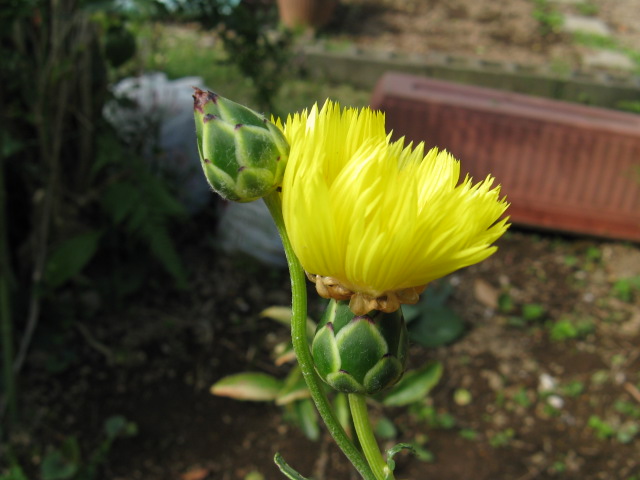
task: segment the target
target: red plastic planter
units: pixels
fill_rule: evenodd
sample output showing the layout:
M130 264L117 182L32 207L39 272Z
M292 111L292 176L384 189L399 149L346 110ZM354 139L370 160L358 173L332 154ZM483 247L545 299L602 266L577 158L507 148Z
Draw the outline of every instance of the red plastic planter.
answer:
M496 177L511 204L508 212L513 222L565 231L640 241L640 115L631 114L477 87L455 84L408 75L388 73L378 82L372 100L372 107L385 111L388 128L393 129L395 137L405 136L407 140L447 149L461 161L462 169L479 181L490 173Z

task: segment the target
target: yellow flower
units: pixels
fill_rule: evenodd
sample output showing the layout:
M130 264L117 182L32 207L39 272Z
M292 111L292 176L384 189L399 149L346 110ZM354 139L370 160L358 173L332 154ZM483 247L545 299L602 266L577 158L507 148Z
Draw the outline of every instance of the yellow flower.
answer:
M469 177L460 182L460 164L448 152L431 149L424 155L424 144L404 146L404 141L391 142L384 125L384 114L367 109L340 108L339 104L327 101L320 110L317 106L288 118L284 126L278 121L291 148L282 188L283 215L292 246L302 265L323 297L350 301L350 307L357 315L373 310L394 311L403 303L415 303L427 284L458 269L484 260L497 250L491 244L504 233L508 226L506 219L499 220L509 204L499 197L499 187L492 188L494 179L490 176L474 185Z

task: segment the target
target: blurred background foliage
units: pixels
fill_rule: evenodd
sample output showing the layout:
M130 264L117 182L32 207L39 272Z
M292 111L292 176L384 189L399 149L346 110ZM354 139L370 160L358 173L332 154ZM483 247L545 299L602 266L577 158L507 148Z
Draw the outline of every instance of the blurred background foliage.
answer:
M3 370L0 379L0 453L9 479L30 478L22 469L24 464L5 442L24 422L26 413L21 406L20 384L27 358L35 348L46 355L44 375L60 374L81 361L73 346L78 335L91 341L91 321L102 315L116 316L149 286L163 285L177 293L188 288L190 279L180 252L196 228L196 215L215 215L214 195L205 196L204 213L185 200L186 184L179 182L162 147L162 112L143 108L144 98L120 96L116 87L125 79L138 79L153 72L164 72L168 81L196 75L208 87L269 114L285 115L330 96L349 104L366 105L370 93L310 80L298 65L292 47L295 33L280 27L275 2L261 0L0 0L0 291L0 326ZM40 478L94 479L116 438L133 434L134 424L121 431L108 428L104 442L85 446L75 434L63 435L58 445L32 444L30 450L42 456ZM128 131L118 122L135 118L135 131ZM113 107L124 113L124 117L108 117Z
M147 285L172 283L177 291L187 289L190 279L181 259L180 242L194 213L182 200L180 186L160 164L158 119L148 119L133 136L126 136L104 117L105 105L136 109L129 99L116 96L113 88L119 81L156 71L164 72L169 79L198 75L208 87L269 114L284 115L331 96L347 104L366 105L370 93L308 80L297 64L292 46L294 33L279 26L275 1L260 0L0 0L0 20L0 216L0 322L2 330L2 365L0 410L3 421L2 437L19 417L19 376L31 344L37 340L51 346L51 369L61 371L73 358L63 346L76 325L105 312L116 312Z

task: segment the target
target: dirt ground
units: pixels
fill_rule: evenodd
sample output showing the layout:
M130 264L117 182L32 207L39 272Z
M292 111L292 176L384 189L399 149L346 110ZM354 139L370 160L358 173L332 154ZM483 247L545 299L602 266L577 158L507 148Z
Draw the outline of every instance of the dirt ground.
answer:
M445 374L425 403L449 422L439 424L408 410L371 405L373 415L392 417L399 429L394 442L419 442L434 455L429 463L407 455L399 456L397 477L415 480L541 480L545 479L640 480L640 291L632 289L624 296L624 279L640 275L640 246L623 242L514 229L499 242L499 251L487 261L454 274L446 280L456 287L448 305L464 318L465 335L451 345L429 350L413 345L410 363L413 368L433 359L442 362ZM64 342L69 365L54 376L50 373L51 351L35 345L22 381L28 422L11 439L16 449L26 448L34 438L45 438L55 446L71 435L79 437L85 459L99 443L103 421L117 413L136 423L137 435L116 440L98 478L113 480L274 480L282 478L271 460L278 451L300 472L317 480L349 480L357 478L327 437L313 443L283 419L281 410L275 406L214 397L208 391L211 384L224 375L249 370L285 375L283 368L275 367L269 354L274 344L287 338L288 330L259 317L259 312L270 305L287 305L290 301L287 272L262 266L246 258L230 256L217 249L215 215L202 215L193 222L198 231L186 231L185 260L193 278L189 292L176 293L154 282L116 318L106 315L72 329ZM538 36L529 1L491 2L472 0L378 0L365 10L363 0L350 0L343 5L345 16L327 31L336 38L405 51L428 49L534 64L556 61L579 62L581 48ZM640 33L636 0L603 0L596 3L619 37L634 43ZM43 452L29 452L27 469L35 480ZM459 391L467 391L467 401L460 401ZM532 305L543 307L533 316Z
M532 0L512 0L501 2L466 0L342 0L336 20L328 27L331 40L341 40L370 49L403 53L443 53L462 57L521 64L525 66L544 66L562 73L577 69L585 69L584 58L594 49L579 44L559 25L536 21L533 16L545 9L538 5L546 3ZM608 26L612 39L623 47L640 51L640 11L636 0L594 0L590 1L568 0L547 1L550 11L602 20Z

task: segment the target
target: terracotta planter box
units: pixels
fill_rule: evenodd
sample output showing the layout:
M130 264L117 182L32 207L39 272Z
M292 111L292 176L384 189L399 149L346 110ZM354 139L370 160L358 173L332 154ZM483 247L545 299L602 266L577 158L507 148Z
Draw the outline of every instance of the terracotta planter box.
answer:
M394 130L394 136L446 149L461 160L462 170L479 180L491 173L496 177L511 204L508 212L514 222L564 231L640 241L640 115L631 114L483 88L460 85L408 75L388 73L378 82L372 100L372 107L386 111L387 127Z

